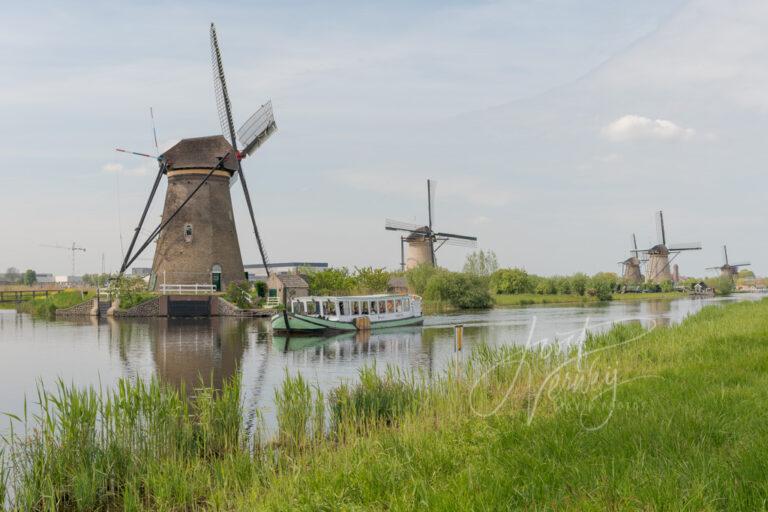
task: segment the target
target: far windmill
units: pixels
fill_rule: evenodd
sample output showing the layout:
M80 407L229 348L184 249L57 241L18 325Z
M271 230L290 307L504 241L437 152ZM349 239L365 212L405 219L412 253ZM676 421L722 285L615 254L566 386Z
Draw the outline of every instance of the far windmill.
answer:
M626 284L639 284L643 282L643 276L641 270L641 264L647 262L647 259L642 259L647 256L646 251L638 250L635 233L632 233L632 248L630 251L631 256L627 259L619 263L622 265L622 278Z
M744 267L752 264L748 262L738 263L730 263L728 257L727 249L726 245L723 245L723 264L719 266L706 268L709 270L719 270L721 276L725 277L734 278L738 276L739 267Z
M401 237L401 269L407 270L422 264L436 265L436 252L444 245L471 247L476 247L477 237L433 231L434 213L435 191L436 182L427 179L427 191L428 221L426 225L420 226L416 224L386 219L385 230L402 231L409 234ZM407 241L408 247L407 257L406 257L404 245Z
M656 216L658 243L649 249L645 250L649 258L646 270L646 281L659 284L673 280L670 264L683 251L701 250L701 243L667 244L666 232L664 224L663 211L657 211Z

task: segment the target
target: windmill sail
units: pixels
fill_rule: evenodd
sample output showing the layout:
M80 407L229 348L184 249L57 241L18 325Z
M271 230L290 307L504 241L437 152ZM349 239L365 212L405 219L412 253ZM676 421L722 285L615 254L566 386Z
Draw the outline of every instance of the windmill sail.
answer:
M244 175L242 171L241 156L238 150L230 100L228 95L221 54L218 43L215 25L211 23L210 31L211 43L211 53L216 103L223 134L228 138L235 153L237 164L237 175L239 175L250 216L254 233L266 274L270 275L268 256L258 230L251 200Z
M277 127L273 114L271 100L258 109L241 127L237 132L237 136L243 146L242 152L247 156L254 152L276 131Z

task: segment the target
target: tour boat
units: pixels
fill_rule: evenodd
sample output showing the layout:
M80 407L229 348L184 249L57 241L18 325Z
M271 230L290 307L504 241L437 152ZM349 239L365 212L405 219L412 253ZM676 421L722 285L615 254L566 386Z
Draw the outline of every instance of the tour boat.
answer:
M312 296L295 298L287 305L285 310L272 317L273 331L297 333L317 333L325 331L354 331L418 325L422 325L421 298L415 295L368 295L343 297L331 296Z

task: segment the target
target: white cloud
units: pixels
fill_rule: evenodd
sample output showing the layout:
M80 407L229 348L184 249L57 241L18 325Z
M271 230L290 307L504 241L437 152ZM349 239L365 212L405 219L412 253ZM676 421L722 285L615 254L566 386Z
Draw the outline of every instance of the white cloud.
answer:
M695 134L695 130L691 128L682 127L669 120L661 119L651 119L646 117L629 114L618 118L607 125L602 130L602 135L611 141L618 142L641 139L672 140L686 140L692 138Z
M122 164L110 162L111 163L104 164L101 169L105 172L110 173L118 173L122 172L124 168Z

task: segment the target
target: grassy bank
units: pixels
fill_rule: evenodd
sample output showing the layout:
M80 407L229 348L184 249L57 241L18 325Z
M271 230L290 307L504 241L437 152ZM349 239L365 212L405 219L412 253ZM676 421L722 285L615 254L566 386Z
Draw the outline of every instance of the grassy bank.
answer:
M541 304L571 304L578 303L599 302L596 297L587 295L567 294L495 294L493 298L496 306L515 306ZM669 300L688 296L685 292L659 292L657 293L628 293L622 294L614 293L611 300Z
M74 306L84 301L95 297L95 292L91 290L84 291L78 290L63 290L46 298L42 298L26 301L19 304L18 311L49 318L54 316L56 309L61 309Z
M588 338L580 367L571 359L576 353L479 348L431 384L393 370L382 376L364 370L359 384L341 386L324 397L302 378L287 378L275 400L280 432L271 442L263 443L256 430L244 431L237 380L218 392L204 387L190 403L179 392L161 385L123 382L114 392L80 391L65 386L41 397L43 411L28 420L29 441L11 446L17 476L6 484L14 490L19 510L103 510L250 510L425 509L476 510L520 509L571 510L664 509L671 510L764 510L768 493L768 301L707 308L675 327L644 331L637 325L619 325L607 334Z
M613 300L670 300L687 297L690 295L686 292L681 292L673 291L671 292L638 293L613 294Z

